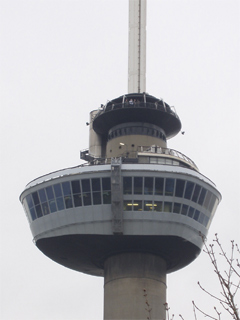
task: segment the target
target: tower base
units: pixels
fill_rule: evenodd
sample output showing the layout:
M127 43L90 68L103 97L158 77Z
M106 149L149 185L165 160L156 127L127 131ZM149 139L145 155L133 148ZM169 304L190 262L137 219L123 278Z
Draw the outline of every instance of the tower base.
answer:
M104 320L122 319L120 320L139 319L156 319L161 320L166 318L165 304L166 300L166 264L164 260L158 256L142 253L124 253L110 257L105 261L104 268Z

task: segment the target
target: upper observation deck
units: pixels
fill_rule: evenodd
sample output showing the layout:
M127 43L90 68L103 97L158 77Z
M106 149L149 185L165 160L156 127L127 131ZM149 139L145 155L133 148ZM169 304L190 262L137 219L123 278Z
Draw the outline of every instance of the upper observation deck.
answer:
M129 150L119 154L119 157L122 158L122 162L126 164L127 163L151 164L170 165L184 167L195 170L195 171L199 171L197 165L188 157L182 153L176 150L172 149L155 146L138 146L137 151L133 151ZM95 158L89 154L89 148L84 150L80 151L80 158L89 162L87 165L94 165L107 164L111 163L111 158Z
M107 104L100 109L93 120L93 128L96 133L103 135L107 135L108 131L113 127L120 124L130 122L147 122L158 126L164 130L167 139L168 139L176 135L181 129L181 122L173 107L171 107L161 99L155 97L144 93L130 93L132 94L127 94L107 102Z

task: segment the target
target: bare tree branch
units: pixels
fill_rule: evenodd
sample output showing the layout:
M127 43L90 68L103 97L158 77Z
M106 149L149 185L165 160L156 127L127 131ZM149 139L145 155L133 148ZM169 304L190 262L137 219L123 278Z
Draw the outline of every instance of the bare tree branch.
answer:
M221 318L216 319L218 318L213 317L208 314L204 312L199 308L197 307L194 301L192 301L193 307L194 309L195 319L197 319L196 316L195 308L196 309L206 317L207 317L214 320L218 320Z
M198 282L198 285L202 291L219 303L219 307L225 312L225 311L231 316L233 320L240 320L239 314L239 310L236 301L237 295L240 290L240 264L239 259L240 253L239 246L232 240L229 254L225 251L216 233L212 244L206 245L206 237L201 234L200 235L202 239L204 248L203 247L203 251L208 255L213 266L213 270L217 277L220 286L220 290L218 294L214 294L207 290ZM197 312L199 312L206 317L210 319L217 320L221 320L222 313L214 305L213 309L217 316L213 316L199 308L192 300L194 319L197 320ZM169 307L167 303L165 305L167 317L167 320L173 320L174 314L170 319ZM222 262L224 262L226 266L226 270L222 266ZM183 316L179 313L179 317L184 320Z
M223 308L231 315L234 320L240 320L237 305L234 299L235 299L237 293L240 288L240 274L236 268L240 268L239 260L234 257L235 253L240 253L238 245L234 243L234 240L231 241L231 251L229 257L225 252L220 242L217 234L215 234L215 238L213 241L214 243L207 246L205 238L201 235L203 241L204 247L204 252L208 254L212 264L213 264L214 270L218 278L221 289L220 293L221 297L215 295L211 293L207 290L198 282L199 287L206 293L213 298L218 301ZM223 257L228 266L228 270L221 271L219 267L218 262L214 248L214 244L216 244L219 251L219 256ZM221 313L217 311L216 307L214 307L219 319ZM235 284L233 277L239 278ZM198 307L194 304L197 310L203 313Z

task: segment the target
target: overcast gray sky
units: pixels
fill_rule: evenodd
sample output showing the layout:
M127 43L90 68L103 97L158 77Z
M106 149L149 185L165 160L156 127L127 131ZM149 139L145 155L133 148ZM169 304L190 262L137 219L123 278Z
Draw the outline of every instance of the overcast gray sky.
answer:
M88 147L88 128L85 124L89 117L89 112L104 103L127 92L128 10L128 0L0 0L1 48L1 251L1 320L91 320L102 319L103 309L103 279L89 276L67 269L45 257L34 245L28 223L18 198L27 183L37 177L56 170L80 164L79 151ZM147 92L164 100L175 107L181 119L185 135L179 135L168 142L168 146L182 152L195 161L201 172L215 182L223 197L209 232L209 241L217 231L225 247L230 248L230 239L240 240L240 182L239 157L240 99L240 1L234 0L148 0L147 19ZM215 305L197 287L198 279L209 290L218 291L210 263L205 255L201 254L190 266L168 276L168 301L173 313L183 315L186 320L193 319L191 300L195 300L207 312ZM229 316L225 315L223 320L230 320Z

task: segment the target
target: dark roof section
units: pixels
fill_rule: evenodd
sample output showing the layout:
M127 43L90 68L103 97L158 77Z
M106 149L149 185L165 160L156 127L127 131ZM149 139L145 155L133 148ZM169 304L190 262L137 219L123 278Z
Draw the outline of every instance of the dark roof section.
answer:
M108 102L96 115L93 121L93 129L99 134L106 135L111 128L117 125L128 122L147 122L158 126L164 130L168 139L176 135L181 129L181 122L178 116L170 106L162 100L144 93L138 94L140 93L132 94L134 93L121 96Z
M157 235L153 236L143 235L126 235L122 236L110 235L89 235L71 234L73 235L56 236L37 240L36 245L44 254L56 262L68 268L81 272L97 276L103 276L104 262L109 256L127 252L139 252L157 255L163 258L167 264L167 273L171 273L184 267L193 261L200 254L200 248L185 239L175 236L163 236Z

